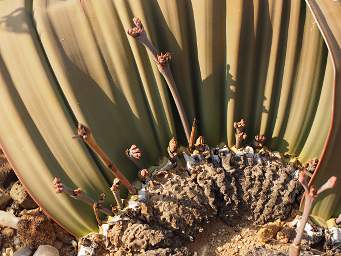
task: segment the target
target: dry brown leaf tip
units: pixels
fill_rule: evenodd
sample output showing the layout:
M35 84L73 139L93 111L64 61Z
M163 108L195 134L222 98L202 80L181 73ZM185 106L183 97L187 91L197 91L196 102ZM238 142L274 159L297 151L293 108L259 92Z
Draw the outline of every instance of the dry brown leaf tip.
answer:
M203 136L199 136L196 141L195 144L196 147L201 146L205 145L204 144L204 137Z

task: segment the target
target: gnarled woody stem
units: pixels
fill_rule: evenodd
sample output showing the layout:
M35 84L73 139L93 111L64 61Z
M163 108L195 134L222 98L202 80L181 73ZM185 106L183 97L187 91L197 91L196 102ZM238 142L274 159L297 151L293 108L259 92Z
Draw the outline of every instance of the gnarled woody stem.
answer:
M159 59L156 48L154 46L147 36L143 26L140 19L134 17L133 21L136 27L128 29L127 33L138 40L141 44L145 46L147 50L151 53L157 65L160 72L164 77L170 90L178 111L184 130L188 143L190 139L190 129L187 116L185 111L177 88L172 74L168 62L160 64Z
M73 137L75 138L81 138L101 159L108 168L112 170L113 173L121 182L128 190L131 194L136 194L136 190L135 188L129 181L118 169L112 162L104 151L99 146L96 142L94 138L90 129L84 125L79 123L77 132L79 134Z

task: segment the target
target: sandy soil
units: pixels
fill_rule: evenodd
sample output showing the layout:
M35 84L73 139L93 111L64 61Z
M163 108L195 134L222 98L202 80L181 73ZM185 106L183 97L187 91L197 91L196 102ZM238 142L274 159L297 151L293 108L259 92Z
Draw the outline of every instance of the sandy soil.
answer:
M281 252L285 252L288 250L289 244L285 243L281 243L274 240L269 243L263 243L258 241L257 232L260 226L256 226L249 222L241 221L234 226L230 226L218 219L216 219L207 225L205 232L201 233L194 242L186 246L193 252L197 252L198 256L215 256L219 255L223 256L242 255L246 255L256 247L262 247L267 249L276 251L277 253Z

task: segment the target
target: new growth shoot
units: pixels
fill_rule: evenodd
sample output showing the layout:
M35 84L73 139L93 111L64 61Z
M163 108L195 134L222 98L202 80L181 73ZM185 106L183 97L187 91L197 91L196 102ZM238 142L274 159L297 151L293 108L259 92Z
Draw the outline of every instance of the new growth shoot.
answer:
M109 216L112 216L112 211L107 208L103 207L104 195L100 196L100 198L99 202L97 202L83 192L80 188L72 189L68 187L63 184L60 178L56 177L55 177L53 181L54 188L56 193L64 193L71 197L75 199L77 199L87 204L92 207L97 203L96 208L100 211Z
M100 158L104 163L113 173L128 190L131 194L136 194L136 190L135 188L123 174L118 169L109 158L107 155L97 143L92 134L91 130L83 124L79 124L78 126L77 135L74 136L74 138L79 138L83 140Z
M171 54L168 52L163 53L159 53L154 46L147 36L142 23L139 18L133 18L133 22L135 27L128 29L127 33L134 38L144 46L151 53L160 73L162 74L166 81L173 98L179 114L181 121L188 143L190 139L190 129L187 116L182 102L174 79L170 68L169 63L171 59Z
M246 121L243 119L242 119L238 122L234 122L234 127L236 131L235 132L235 137L236 143L235 147L238 149L242 148L244 140L247 138L247 134L245 132L246 125Z

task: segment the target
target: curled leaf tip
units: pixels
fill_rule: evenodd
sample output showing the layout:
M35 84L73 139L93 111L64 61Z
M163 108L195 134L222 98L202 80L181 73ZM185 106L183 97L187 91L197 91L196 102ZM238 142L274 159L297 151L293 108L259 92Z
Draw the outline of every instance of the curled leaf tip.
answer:
M336 176L332 176L332 178L331 176L327 182L329 184L330 188L336 187L335 186L337 181L337 177Z
M333 176L329 178L319 189L317 193L318 194L319 194L327 190L331 189L335 187L337 181L337 177Z
M326 189L330 189L334 188L337 180L338 179L334 176L333 176L329 178L325 184L326 188Z

